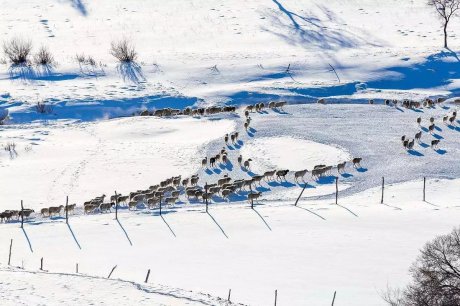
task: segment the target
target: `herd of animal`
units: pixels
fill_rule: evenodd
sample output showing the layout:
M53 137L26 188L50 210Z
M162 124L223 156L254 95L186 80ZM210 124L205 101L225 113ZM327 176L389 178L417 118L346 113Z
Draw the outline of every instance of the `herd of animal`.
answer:
M263 194L256 189L264 182L287 181L287 174L292 173L295 182L305 182L307 173L311 173L313 181L325 176L332 175L332 169L336 167L338 174L345 172L346 161L335 166L317 165L310 171L306 169L297 171L291 171L287 169L280 169L270 170L246 179L232 179L227 173L219 178L214 183L198 185L200 179L198 175L184 178L180 175L168 178L155 185L126 194L115 194L108 198L105 194L96 197L83 203L82 213L86 214L111 212L114 207L125 207L129 210L144 208L155 209L167 205L173 205L179 201L182 195L189 200L204 202L210 201L217 196L226 201L233 194L247 197L248 202L259 199ZM220 165L224 165L230 162L226 146L241 144L239 131L224 135L224 147L215 155L203 158L201 164L203 168L214 168ZM177 110L169 109L157 110L147 115L159 116L207 114L212 114L222 112L233 112L237 109L233 107L213 107L209 108ZM259 103L246 106L244 110L245 117L244 128L247 132L250 127L251 119L250 114L254 112L263 112L265 108L283 111L283 107L287 104L284 100L280 102ZM42 217L62 216L63 213L72 214L76 209L76 204L70 204L43 208L39 211ZM1 222L7 222L21 217L28 218L35 212L31 208L21 210L7 210L0 214ZM243 160L242 155L238 155L237 161L242 170L248 172L252 159ZM361 158L354 158L351 162L356 169L360 167Z
M422 130L419 130L414 136L413 140L409 138L404 135L401 137L401 141L404 148L409 151L414 149L415 142L421 144ZM448 114L442 117L442 122L446 125L454 126L456 121L457 111L453 111L452 114ZM431 117L429 120L428 131L430 135L433 135L436 129L435 118ZM431 140L430 144L432 149L437 150L440 142L440 138L436 138ZM420 128L422 124L422 118L418 117L416 121Z

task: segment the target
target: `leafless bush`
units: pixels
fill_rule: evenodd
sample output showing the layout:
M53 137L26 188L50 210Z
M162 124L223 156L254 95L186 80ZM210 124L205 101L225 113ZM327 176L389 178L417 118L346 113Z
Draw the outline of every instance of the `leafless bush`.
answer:
M137 57L137 53L135 49L135 48L130 41L124 38L118 41L115 41L111 43L111 51L110 53L121 62L127 62L125 63L133 62L135 61Z
M8 109L0 109L0 125L2 125L7 121L9 117L9 113Z
M7 62L5 58L0 58L0 64L5 65L7 64Z
M10 40L3 43L3 47L4 53L13 64L17 65L28 64L29 61L28 58L32 49L32 44L30 41L17 38L14 38Z
M37 53L34 58L34 61L36 65L40 65L52 67L56 64L55 63L53 55L51 53L46 47L42 46Z
M89 56L87 56L84 54L77 54L76 57L76 59L78 63L92 66L96 66L96 63L93 57Z
M16 151L16 144L13 142L8 142L7 144L3 145L3 149L9 153L10 154L10 158L14 158L18 156L18 153Z
M28 153L32 151L32 146L28 145L24 147L24 151Z
M35 107L37 112L37 113L42 114L52 114L53 112L53 106L51 105L49 105L44 102L42 102L38 101Z
M450 234L439 236L432 241L426 244L422 250L421 254L411 268L412 281L403 291L388 292L384 298L390 306L447 306L460 305L460 228L453 230Z

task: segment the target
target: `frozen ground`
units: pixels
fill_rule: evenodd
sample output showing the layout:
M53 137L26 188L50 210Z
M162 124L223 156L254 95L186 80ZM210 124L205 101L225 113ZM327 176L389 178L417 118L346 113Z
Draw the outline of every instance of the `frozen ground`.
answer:
M123 304L132 305L172 306L177 305L236 305L226 301L203 294L162 286L156 286L118 280L108 280L101 277L88 276L79 274L52 273L0 268L0 298L4 306L17 305L117 305Z

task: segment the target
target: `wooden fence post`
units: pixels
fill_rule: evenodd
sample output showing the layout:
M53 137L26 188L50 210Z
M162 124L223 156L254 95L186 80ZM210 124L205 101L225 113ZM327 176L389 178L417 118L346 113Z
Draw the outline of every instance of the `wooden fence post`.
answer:
M159 200L159 205L160 217L162 214L162 197L160 193Z
M228 297L227 301L230 302L231 296L231 289L229 289Z
M148 283L148 281L150 273L150 269L149 268L146 276L145 283Z
M334 304L336 296L336 291L334 291L333 300L332 301L332 305L330 306L334 306Z
M44 271L43 270L43 256L40 261L40 270Z
M80 264L76 263L76 272L78 275L79 271L79 265Z
M274 305L276 306L277 304L277 290L275 290L275 300Z
M423 201L426 201L426 177L424 177L423 180Z
M8 265L12 264L11 263L12 249L13 242L13 239L10 240L9 254Z
M112 269L107 278L110 279L111 276L115 269L116 269L117 265L115 265Z
M298 202L307 186L307 184L305 183L303 188L295 203L295 206L297 206Z
M118 220L118 206L117 193L115 189L115 196L116 200L115 209L115 219Z
M381 204L383 204L384 198L384 183L385 185L384 177L382 177L382 191L381 200Z
M67 195L66 200L65 212L66 214L66 222L68 225L68 197Z
M337 176L335 182L336 180L336 195L335 204L338 204L338 178Z
M253 199L251 196L251 209L254 209L254 206ZM252 183L250 186L250 194L252 194Z
M21 228L23 228L24 216L23 200L21 200Z
M206 181L205 186L205 198L206 208L206 212L208 212L208 201L207 197L208 193L208 186Z

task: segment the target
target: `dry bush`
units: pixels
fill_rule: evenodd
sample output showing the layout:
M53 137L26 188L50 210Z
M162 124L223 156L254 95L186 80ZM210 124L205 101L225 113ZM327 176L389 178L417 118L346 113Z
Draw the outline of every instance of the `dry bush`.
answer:
M89 65L92 66L96 66L96 63L93 57L91 56L87 56L84 54L76 54L76 59L79 64Z
M38 101L35 107L37 112L37 113L42 114L52 114L53 112L53 106L51 105L49 105L44 102L42 102Z
M3 145L3 149L9 153L10 157L12 159L18 156L18 154L16 150L16 144L13 142L8 142L7 144Z
M111 51L110 53L121 62L127 62L125 63L133 62L135 61L137 57L137 53L134 46L132 44L129 40L125 39L120 39L122 40L112 42L111 45Z
M34 58L34 61L36 65L50 66L51 67L55 65L54 57L53 56L49 50L46 47L42 46Z
M460 227L453 230L450 234L439 236L425 245L416 261L412 266L410 270L412 281L404 290L389 291L383 296L390 306L449 306L460 305Z
M4 52L10 61L15 65L21 65L30 63L28 59L32 49L32 44L30 41L17 38L14 38L10 40L3 43L3 48Z

